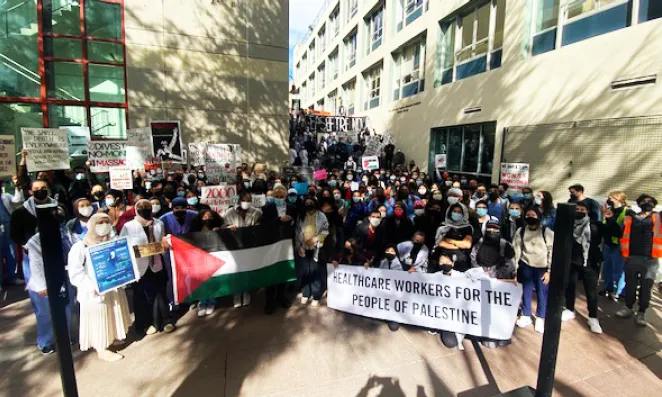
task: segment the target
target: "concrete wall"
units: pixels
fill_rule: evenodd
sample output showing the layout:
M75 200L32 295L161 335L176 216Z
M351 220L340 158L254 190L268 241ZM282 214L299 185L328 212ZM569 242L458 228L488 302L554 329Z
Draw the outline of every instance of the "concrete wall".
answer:
M184 143L199 141L241 144L246 162L263 161L276 167L287 160L289 127L287 113L288 91L288 0L131 0L125 2L127 70L130 127L144 126L152 119L181 119Z

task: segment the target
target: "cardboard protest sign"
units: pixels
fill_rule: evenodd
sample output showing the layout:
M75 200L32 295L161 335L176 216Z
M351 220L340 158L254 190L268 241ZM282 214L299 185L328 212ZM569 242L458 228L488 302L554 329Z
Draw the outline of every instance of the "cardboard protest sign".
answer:
M376 156L363 156L362 159L362 169L365 170L378 170L379 168L379 158Z
M368 156L379 155L381 150L382 145L380 136L373 135L366 137L366 148L364 151L364 155Z
M81 157L85 158L88 157L87 148L87 144L90 140L90 131L89 127L73 126L61 126L60 129L67 131L68 135L69 149L69 153L71 157Z
M313 176L316 181L325 180L327 177L327 171L324 169L320 169L322 170L318 170L313 173Z
M132 170L139 169L145 169L145 164L148 158L153 157L154 153L152 145L152 133L151 128L147 127L128 129L127 134L126 159L128 168Z
M140 274L133 251L130 247L127 237L121 237L96 245L88 247L87 252L87 262L93 269L93 276L97 291L102 295L107 292L114 290L134 282L140 279Z
M13 175L17 173L16 164L16 156L15 139L13 135L0 135L0 176L9 176Z
M237 178L235 152L235 145L221 144L207 144L204 154L205 170L208 180L223 183L235 183Z
M21 128L23 143L23 147L28 150L28 155L26 159L27 171L32 172L54 170L65 170L70 168L69 159L69 149L68 132L60 129L34 128Z
M502 340L511 339L522 294L522 287L506 282L493 279L485 279L474 281L465 276L457 277L444 276L437 274L413 273L379 269L366 269L361 266L352 266L340 265L337 269L328 264L328 288L327 305L331 308L358 315L414 325L422 327Z
M160 254L164 254L165 250L161 242L150 243L141 245L137 245L133 247L134 251L135 258L143 258L153 256Z
M95 172L108 172L111 167L127 167L126 153L127 141L115 141L105 140L103 141L90 141L88 144L88 160L90 164L90 171Z
M529 177L530 167L528 163L501 163L500 182L503 183L507 183L510 189L522 189L529 186Z
M128 168L118 167L109 167L110 183L111 189L124 190L129 190L133 189L132 170Z
M209 186L203 186L201 189L201 203L209 205L214 211L222 215L232 206L236 205L237 201L237 191L236 186L232 184L228 185Z
M181 132L180 121L151 121L150 126L152 133L152 139L155 156L161 158L165 161L171 161L174 163L182 163L184 159Z

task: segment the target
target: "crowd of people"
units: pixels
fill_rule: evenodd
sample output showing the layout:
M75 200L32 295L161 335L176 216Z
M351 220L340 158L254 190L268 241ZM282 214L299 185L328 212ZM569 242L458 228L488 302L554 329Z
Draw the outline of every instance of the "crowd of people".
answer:
M327 178L309 184L306 194L294 188L303 175L286 176L258 165L238 167L239 204L220 215L201 202L200 188L208 183L203 167L178 169L156 178L135 171L133 190L119 191L106 187L83 165L70 171L40 172L32 178L28 175L24 161L29 154L23 150L17 177L11 179L16 193L3 195L1 209L4 281L11 284L21 277L25 280L37 321L37 346L45 355L55 351L36 215L36 206L49 203L57 204L69 277L70 312L79 324L72 324L72 334L82 350L95 349L102 360L117 361L123 357L108 348L117 340L125 340L130 324L138 337L175 330L177 307L173 304L169 255L158 255L137 259L141 279L132 285L131 306L123 289L102 295L95 290L92 271L85 254L86 248L120 236L128 236L132 245L160 242L168 249L168 236L192 232L206 232L279 222L290 223L296 232L293 241L297 280L293 287L283 284L266 288L265 313L272 314L280 307L289 308L294 293L299 293L300 303L318 307L326 294L327 263L360 266L408 272L435 273L442 277L486 277L520 283L524 289L518 325L543 333L550 272L556 212L553 196L547 190L512 189L506 184L486 184L464 175L436 172L431 175L419 169L413 162L367 171L348 161L327 170ZM598 318L599 295L625 303L616 315L623 318L635 316L637 325L646 326L645 312L649 306L662 252L662 224L655 197L643 194L631 205L624 191L611 191L603 204L586 196L581 184L569 187L569 201L576 203L572 254L563 321L575 318L575 286L581 278L588 303L590 331L602 333ZM462 336L442 330L431 330L447 347L461 346ZM214 313L216 298L197 302L197 315L203 317ZM251 305L251 291L246 291L233 297L236 308ZM265 194L267 203L261 208L253 207L252 196ZM488 347L503 346L510 341L480 340ZM388 322L389 329L397 331L399 324ZM604 281L602 290L598 290L600 275ZM533 309L533 292L536 296L535 313Z

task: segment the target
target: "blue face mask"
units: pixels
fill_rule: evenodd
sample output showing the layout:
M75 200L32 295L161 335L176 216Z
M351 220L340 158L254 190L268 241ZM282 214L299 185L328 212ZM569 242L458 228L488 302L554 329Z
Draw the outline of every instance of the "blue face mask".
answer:
M186 193L183 191L178 191L177 194L178 197L184 197Z
M488 211L486 208L479 208L475 210L477 211L476 212L479 217L483 217L483 216L487 215Z
M353 197L352 199L354 203L359 203L361 201L361 197Z
M295 196L288 196L288 201L293 204L296 203L297 199L297 197Z
M516 217L514 218L520 217L521 213L521 211L516 209L511 209L509 211L509 215L512 217Z
M532 198L532 194L530 193L524 193L523 195L524 199L528 199L527 200Z
M269 197L271 196L267 197L266 198L266 202L268 203L272 203L274 201L273 197Z
M273 200L276 205L279 206L283 206L285 203L285 199L275 198Z
M333 188L335 188L337 184L335 180L330 180L328 183L329 186Z
M196 197L190 197L192 198L188 198L187 201L188 205L194 206L198 204L198 198Z
M451 219L456 222L458 222L462 220L464 216L462 215L464 214L460 213L453 212L451 215Z

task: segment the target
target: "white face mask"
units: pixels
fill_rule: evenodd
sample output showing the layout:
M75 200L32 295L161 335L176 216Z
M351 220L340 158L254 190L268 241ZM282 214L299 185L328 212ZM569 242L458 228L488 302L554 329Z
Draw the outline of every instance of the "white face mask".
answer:
M452 205L456 204L459 200L459 198L451 196L450 198L449 196L447 200L450 205Z
M106 198L105 200L106 206L110 207L114 207L115 205L115 199L111 198Z
M347 175L347 180L349 181L353 180L353 175L349 174L351 175Z
M370 218L370 222L373 227L377 227L380 224L381 220L380 218Z
M249 209L250 208L252 203L248 202L241 202L240 204L242 209L245 210Z
M425 211L424 209L415 209L414 211L415 215L420 216L424 215Z
M110 233L111 229L111 225L109 223L105 223L103 224L97 224L95 227L95 231L97 235L102 236L106 236Z
M79 214L84 217L86 217L86 218L91 216L93 212L93 208L90 206L86 206L88 207L83 207L78 209Z
M152 204L152 214L156 214L160 212L161 208L162 207L158 204Z
M427 191L425 190L427 189L418 189L418 193L421 195L425 195Z

